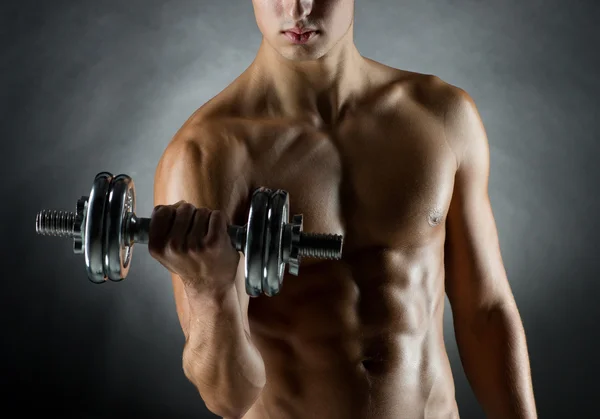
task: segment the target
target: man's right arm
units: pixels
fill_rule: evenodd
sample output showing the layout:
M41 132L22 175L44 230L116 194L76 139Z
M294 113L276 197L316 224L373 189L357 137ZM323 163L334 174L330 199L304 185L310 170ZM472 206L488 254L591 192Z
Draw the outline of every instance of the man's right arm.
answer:
M218 415L228 418L240 417L247 412L257 399L266 381L263 360L251 340L247 315L249 299L245 292L243 267L244 259L242 255L238 266L235 285L223 295L211 295L186 285L178 275L171 273L177 312L186 340L183 356L183 368L187 377L197 388L208 409ZM215 138L208 128L198 132L197 128L193 131L182 129L167 147L157 166L154 187L154 205L170 205L183 200L199 208L203 207L223 211L232 224L250 194L249 186L244 175L247 171L249 163L244 148L234 143L232 138Z

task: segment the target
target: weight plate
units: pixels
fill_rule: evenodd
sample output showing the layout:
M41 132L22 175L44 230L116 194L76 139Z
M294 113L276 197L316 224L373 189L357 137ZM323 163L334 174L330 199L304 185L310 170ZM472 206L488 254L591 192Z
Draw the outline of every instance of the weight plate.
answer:
M85 222L84 256L88 278L95 283L102 283L106 281L103 266L103 240L104 214L105 206L112 178L112 174L105 172L101 172L96 175L89 197Z
M126 175L122 174L113 178L111 182L105 209L103 252L104 258L103 263L105 275L112 281L122 281L127 275L129 270L133 246L126 234L126 226L131 215L135 210L135 192L133 179Z
M267 220L267 229L266 233L269 239L264 252L265 258L265 267L262 287L263 293L270 297L279 294L283 278L285 266L282 254L282 241L284 226L288 223L289 200L289 194L283 190L276 190L271 195Z
M245 277L246 291L249 296L256 297L262 293L262 280L264 273L264 258L263 254L265 243L265 232L271 189L260 187L253 192L248 218L247 229L247 235L244 252L245 256Z

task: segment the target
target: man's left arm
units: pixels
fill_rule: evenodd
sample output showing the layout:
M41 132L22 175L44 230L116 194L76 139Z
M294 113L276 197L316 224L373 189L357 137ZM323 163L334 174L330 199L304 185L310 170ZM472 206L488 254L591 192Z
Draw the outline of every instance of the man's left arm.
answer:
M474 392L489 419L528 419L537 418L525 335L522 322L507 277L501 255L497 230L488 194L489 162L489 144L481 119L471 98L464 91L454 88L447 106L445 121L446 137L456 154L458 168L456 173L453 195L446 222L445 260L446 290L452 309L456 339L464 370Z

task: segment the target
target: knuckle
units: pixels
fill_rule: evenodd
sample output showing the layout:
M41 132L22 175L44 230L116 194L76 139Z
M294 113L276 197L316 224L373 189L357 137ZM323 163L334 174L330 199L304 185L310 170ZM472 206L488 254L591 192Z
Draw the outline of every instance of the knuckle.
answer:
M194 225L194 230L195 230L193 234L197 236L204 236L208 221L211 215L211 211L207 209L203 208L204 209L197 209L195 216L196 217Z
M205 220L210 216L211 212L215 212L208 208L204 207L200 208L197 208L196 211L198 217L201 217L202 220Z
M150 220L150 230L164 230L170 222L171 218L172 212L168 207L163 207L161 208L155 209L152 213Z
M155 206L152 212L152 214L155 214L159 212L164 209L164 205L159 205Z
M195 208L191 203L185 202L184 202L176 208L176 212L179 214L187 214L193 211Z
M162 261L166 262L168 265L172 266L176 266L179 264L180 256L179 252L175 251L169 247L165 249L164 254L161 260Z
M159 205L154 208L152 215L152 218L158 218L163 217L171 213L171 209L169 206L163 205Z
M163 248L157 246L151 243L148 244L148 249L150 256L154 258L154 259L158 259L162 258L163 254Z
M180 239L180 238L177 237L170 239L168 243L168 247L169 251L173 254L180 254L184 252L185 248L184 242Z
M197 254L201 252L202 248L200 241L195 237L190 237L187 244L187 252L189 255L193 255Z

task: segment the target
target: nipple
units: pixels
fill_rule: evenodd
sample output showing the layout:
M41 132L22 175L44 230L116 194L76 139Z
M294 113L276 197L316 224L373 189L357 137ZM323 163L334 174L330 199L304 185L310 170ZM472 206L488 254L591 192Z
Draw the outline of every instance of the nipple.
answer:
M440 208L435 208L429 212L428 221L428 223L432 226L436 226L440 224L443 218L443 213Z

